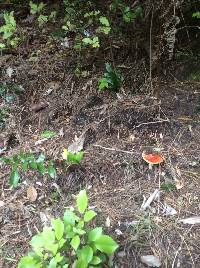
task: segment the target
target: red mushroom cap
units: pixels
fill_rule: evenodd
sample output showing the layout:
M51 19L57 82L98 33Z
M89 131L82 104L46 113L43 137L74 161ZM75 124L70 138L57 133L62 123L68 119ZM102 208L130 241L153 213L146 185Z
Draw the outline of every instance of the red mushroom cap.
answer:
M164 161L163 157L159 154L155 152L151 153L143 152L142 155L142 159L143 157L144 161L152 165L157 164L159 164L163 162Z

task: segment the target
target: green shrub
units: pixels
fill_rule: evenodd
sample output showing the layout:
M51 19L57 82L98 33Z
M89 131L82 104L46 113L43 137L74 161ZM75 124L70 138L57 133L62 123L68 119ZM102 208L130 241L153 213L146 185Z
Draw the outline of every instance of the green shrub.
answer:
M0 161L2 161L7 165L11 167L10 181L10 185L14 187L17 187L20 179L20 170L24 171L25 172L29 169L33 169L38 171L41 175L48 173L50 177L55 178L56 174L56 171L53 165L53 161L48 161L48 163L45 163L45 156L42 152L37 159L35 157L33 153L27 153L21 152L20 154L16 154L11 157L2 157L1 156Z
M116 91L120 88L124 79L123 78L121 74L117 71L113 69L111 64L107 63L106 62L105 67L106 72L105 70L103 77L100 79L99 84L99 90L102 91L106 89L110 89Z
M4 25L0 27L0 35L1 33L0 40L1 40L0 45L0 49L3 49L7 47L8 46L16 47L18 43L19 39L19 38L15 36L16 32L16 21L14 17L14 11L13 11L9 13L7 12L5 12L3 16L5 23Z
M119 10L122 15L122 18L125 23L129 23L134 21L134 19L138 18L143 19L142 15L142 11L143 11L141 6L139 5L138 5L133 9L124 2L125 1L119 0L115 0L111 3L110 8L110 10L115 13Z
M109 262L108 256L114 253L118 246L116 242L109 236L103 234L102 227L97 227L92 229L88 228L88 223L92 221L96 215L96 212L88 209L88 199L85 189L79 192L76 198L76 202L77 212L72 208L65 211L63 219L58 218L51 221L51 227L43 227L43 231L37 234L31 239L30 244L33 250L26 255L28 256L22 257L18 265L18 268L32 268L30 267L39 268L65 268L69 267L80 268L86 268L105 267L104 264L108 264Z

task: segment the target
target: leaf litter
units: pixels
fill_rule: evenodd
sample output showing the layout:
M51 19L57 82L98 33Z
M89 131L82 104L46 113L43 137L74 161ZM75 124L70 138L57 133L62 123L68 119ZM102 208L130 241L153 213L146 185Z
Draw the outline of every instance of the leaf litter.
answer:
M27 198L28 198L30 202L35 202L38 196L38 194L36 188L32 185L30 185L27 190Z
M145 256L141 256L141 262L145 264L150 267L159 267L161 266L161 262L160 262L159 258L153 255L147 255Z

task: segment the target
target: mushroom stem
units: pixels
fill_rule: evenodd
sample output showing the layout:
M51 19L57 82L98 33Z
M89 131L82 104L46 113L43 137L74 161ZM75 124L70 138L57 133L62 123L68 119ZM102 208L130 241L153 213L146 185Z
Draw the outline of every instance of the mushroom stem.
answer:
M152 170L153 165L149 163L149 170Z

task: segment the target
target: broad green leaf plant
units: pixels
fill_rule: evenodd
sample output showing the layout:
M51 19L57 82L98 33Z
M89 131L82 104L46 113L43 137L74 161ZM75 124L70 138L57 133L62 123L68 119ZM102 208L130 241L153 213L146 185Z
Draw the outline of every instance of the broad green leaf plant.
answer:
M95 4L90 1L79 1L65 0L63 1L65 8L66 13L64 25L61 28L67 32L74 32L76 35L74 49L81 50L84 46L89 46L97 50L100 46L100 42L101 36L109 34L111 30L111 26L109 21L107 17L102 15L100 11L95 9Z
M17 30L16 21L14 17L14 11L9 12L11 13L5 12L3 15L3 19L4 17L5 24L0 27L0 49L3 49L10 46L12 47L16 47L19 41L19 38L15 36L16 30Z
M110 89L114 91L117 91L121 86L124 80L122 76L118 71L113 69L112 65L110 63L106 63L105 66L105 71L102 78L99 81L99 89L100 91L104 91L106 89Z
M110 11L111 11L115 13L118 11L120 11L122 16L122 18L125 23L129 23L133 22L136 18L143 20L142 11L143 13L142 7L139 5L135 5L137 6L133 9L129 6L127 5L125 1L121 0L115 0L111 3L110 7Z
M33 3L31 0L29 3L30 8L30 12L32 15L36 15L37 17L37 19L39 27L41 27L50 20L55 18L56 16L56 11L52 11L50 15L49 16L44 14L45 8L46 6L47 5L42 2L38 3L39 4Z
M70 267L77 268L99 268L108 267L109 259L109 255L113 254L119 246L110 236L103 234L103 229L100 227L90 228L88 225L95 217L97 215L95 211L88 208L88 198L85 190L81 190L76 198L76 211L72 208L66 210L62 219L58 218L51 221L51 227L44 227L42 232L40 232L31 239L30 244L32 249L27 256L22 257L17 267L20 268L66 268Z
M45 155L42 153L39 155L37 159L36 159L34 154L30 152L30 153L19 152L21 153L17 154L16 154L11 157L2 157L1 156L0 161L2 161L7 165L11 167L10 179L9 181L11 186L16 187L18 186L20 179L20 171L24 171L25 172L29 169L37 170L41 175L43 175L47 173L51 178L55 178L56 176L56 171L52 161L48 161L47 164L45 160Z
M83 151L75 152L71 152L66 149L64 149L62 155L63 160L64 160L69 164L80 164L80 163L82 160L84 156L84 152Z

